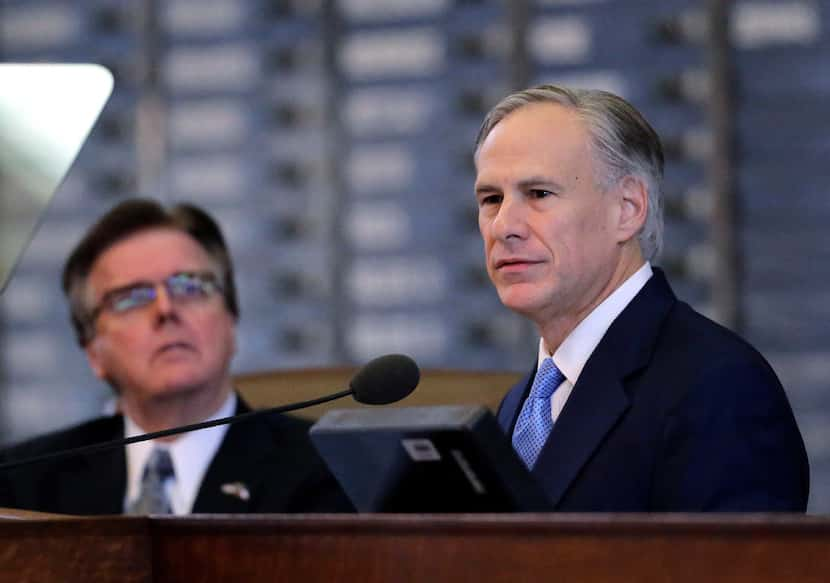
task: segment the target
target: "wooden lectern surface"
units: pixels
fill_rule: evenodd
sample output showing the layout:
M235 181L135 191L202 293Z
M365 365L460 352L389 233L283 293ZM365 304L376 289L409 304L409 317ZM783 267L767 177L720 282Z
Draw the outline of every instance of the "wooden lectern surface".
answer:
M152 570L152 547L148 519L126 518L87 518L67 517L44 519L7 519L0 521L0 582L35 583L81 583L150 583L154 581Z
M308 583L337 581L369 583L394 582L505 582L572 581L582 583L605 582L827 582L830 575L830 519L783 515L512 515L412 515L266 516L120 517L0 521L0 582L71 583L77 581L146 583L279 581Z

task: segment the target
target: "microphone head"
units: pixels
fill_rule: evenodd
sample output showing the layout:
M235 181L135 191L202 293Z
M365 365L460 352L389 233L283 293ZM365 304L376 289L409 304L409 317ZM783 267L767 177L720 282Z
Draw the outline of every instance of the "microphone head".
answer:
M412 358L399 354L389 354L372 360L361 368L354 376L350 382L349 387L353 391L355 400L363 404L380 405L394 403L408 396L416 387L420 379L420 370Z

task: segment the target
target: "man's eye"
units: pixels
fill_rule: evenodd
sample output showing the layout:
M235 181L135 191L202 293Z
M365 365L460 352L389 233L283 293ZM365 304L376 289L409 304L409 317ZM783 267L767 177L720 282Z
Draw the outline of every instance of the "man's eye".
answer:
M176 297L193 297L200 296L205 294L205 287L201 281L195 278L189 277L179 277L170 282L169 291Z
M555 195L552 191L541 189L531 189L530 192L531 197L539 199Z
M154 299L155 291L153 287L136 287L115 295L111 298L110 305L112 310L116 312L123 312L146 304Z
M502 200L503 197L501 195L493 194L494 195L489 195L479 198L479 206L485 206L495 204L499 204Z

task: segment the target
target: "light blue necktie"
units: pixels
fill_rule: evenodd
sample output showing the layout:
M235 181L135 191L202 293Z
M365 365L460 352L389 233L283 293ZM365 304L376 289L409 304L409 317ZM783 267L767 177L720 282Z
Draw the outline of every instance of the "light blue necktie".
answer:
M538 370L531 388L530 394L524 403L515 427L512 438L513 447L529 469L533 468L540 453L553 427L553 421L551 415L551 396L565 378L551 358L545 358Z
M145 466L142 478L141 491L139 496L129 507L128 514L169 514L173 512L165 490L165 481L175 475L170 454L166 449L156 448L152 452Z

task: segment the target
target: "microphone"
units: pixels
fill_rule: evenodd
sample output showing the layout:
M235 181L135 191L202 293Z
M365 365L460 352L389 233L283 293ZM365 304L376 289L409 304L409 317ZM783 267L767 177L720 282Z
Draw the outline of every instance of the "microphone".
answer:
M209 421L201 422L121 439L40 455L35 457L12 461L0 464L0 471L36 463L84 454L94 453L149 440L246 420L257 416L294 411L335 400L351 395L360 403L371 405L382 405L394 403L408 396L418 385L420 378L420 370L412 358L401 354L389 354L372 360L361 368L352 378L349 384L349 389L318 398L291 404L253 411Z
M408 396L418 385L420 378L420 372L418 366L410 357L399 354L389 354L375 359L359 370L352 379L349 386L358 402L371 405L384 405L396 402Z

